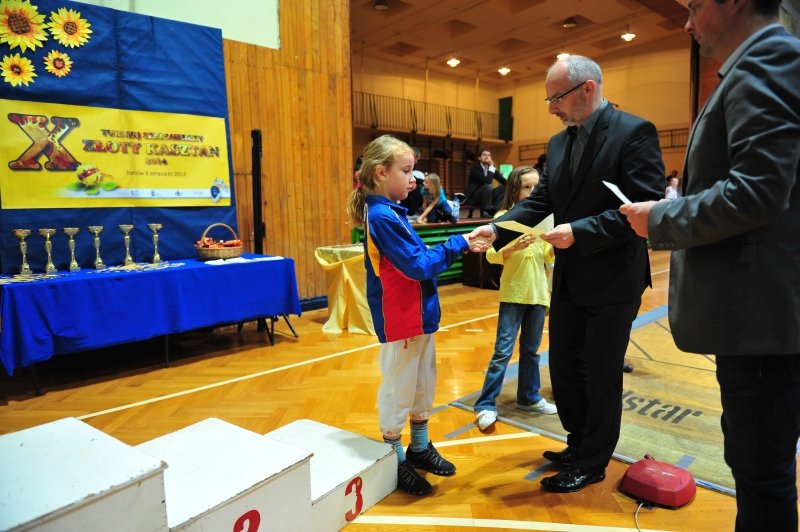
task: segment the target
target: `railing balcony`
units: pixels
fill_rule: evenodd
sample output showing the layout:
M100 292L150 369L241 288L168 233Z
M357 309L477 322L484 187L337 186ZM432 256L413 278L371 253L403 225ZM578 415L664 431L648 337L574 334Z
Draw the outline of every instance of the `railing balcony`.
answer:
M499 115L490 113L464 109L399 98L361 92L353 92L353 125L357 127L367 127L375 129L410 132L429 135L472 139L499 138Z
M680 128L678 129L658 130L660 148L663 150L681 149L687 146L690 128ZM539 143L535 144L524 144L518 146L519 161L523 162L536 161L539 155L546 152L547 148L547 143Z

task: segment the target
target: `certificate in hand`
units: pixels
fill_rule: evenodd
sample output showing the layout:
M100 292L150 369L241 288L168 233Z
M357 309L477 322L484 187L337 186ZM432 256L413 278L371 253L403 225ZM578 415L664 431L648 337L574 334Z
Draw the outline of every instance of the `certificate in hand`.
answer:
M603 180L603 184L608 188L621 200L623 204L628 204L632 203L624 194L619 188L616 184Z
M531 234L536 236L540 236L543 232L542 230L535 228L526 226L518 222L514 221L503 221L499 222L494 222L496 226L515 232L525 234Z

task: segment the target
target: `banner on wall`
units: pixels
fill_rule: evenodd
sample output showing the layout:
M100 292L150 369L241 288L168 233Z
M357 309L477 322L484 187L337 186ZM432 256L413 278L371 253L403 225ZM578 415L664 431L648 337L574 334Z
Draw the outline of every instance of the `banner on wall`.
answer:
M3 208L15 209L161 206L230 206L230 187L225 123L223 118L107 108L6 100L0 99L0 201Z
M158 250L164 260L196 256L193 243L211 222L237 226L230 143L223 43L220 29L66 0L0 0L0 225L0 273L19 273L20 243L13 233L14 228L50 228L133 225L131 254L138 263L152 259L152 245L147 223L163 224ZM47 256L35 232L27 256L32 270L44 271ZM83 229L78 236L77 261L83 267L93 265L95 250L79 241L87 235ZM65 245L53 245L53 260L59 270L67 268L71 257ZM121 246L109 246L103 250L108 264L123 261Z

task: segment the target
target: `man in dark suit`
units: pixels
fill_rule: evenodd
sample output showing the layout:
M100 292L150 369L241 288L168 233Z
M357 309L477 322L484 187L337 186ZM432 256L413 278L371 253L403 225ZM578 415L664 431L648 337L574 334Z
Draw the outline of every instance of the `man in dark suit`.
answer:
M778 23L779 0L690 0L686 29L699 44L701 54L722 62L719 83L694 122L685 161L682 197L670 201L635 203L621 209L638 235L649 236L654 249L672 249L669 294L669 320L676 345L684 351L715 354L721 394L725 457L736 483L737 505L736 531L797 532L796 453L800 427L800 185L800 42Z
M545 452L545 458L564 468L560 473L542 480L544 490L570 493L602 480L620 434L623 363L633 321L637 314L645 287L651 284L646 241L635 234L619 211L620 201L602 182L615 183L630 199L643 200L663 198L664 171L656 127L645 120L617 110L602 97L601 69L592 59L571 55L550 66L545 83L550 113L559 117L569 128L550 139L547 152L547 169L534 193L492 224L478 227L470 235L472 249L479 251L492 241L498 249L519 235L500 228L500 221L515 221L531 227L553 212L556 226L540 237L554 245L556 254L549 324L550 344L550 375L560 420L568 434L566 450Z
M498 208L498 199L502 199L504 189L495 193L492 186L493 180L499 181L502 187L506 183L506 179L495 167L492 159L490 150L485 149L480 152L478 161L475 161L470 170L466 195L465 203L479 208L481 212L481 217L491 217Z

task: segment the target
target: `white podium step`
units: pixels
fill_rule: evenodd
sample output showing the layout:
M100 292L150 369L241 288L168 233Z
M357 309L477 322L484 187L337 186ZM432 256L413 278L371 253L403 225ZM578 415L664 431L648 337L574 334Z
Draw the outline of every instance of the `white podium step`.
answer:
M25 430L0 436L0 530L29 530L62 532L109 531L166 531L167 523L164 501L164 464L159 460L137 450L75 418L66 418Z
M221 531L290 530L296 532L314 530L311 519L310 470L311 452L268 440L258 434L214 418L210 418L180 430L139 445L138 449L165 461L168 465L165 475L166 507L169 530L194 531Z
M314 531L339 530L394 490L397 483L397 454L390 445L372 440L360 435L335 428L307 419L301 419L266 434L265 438L289 445L307 449L313 452L311 460L311 490Z

